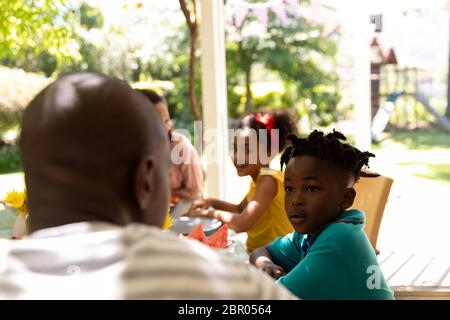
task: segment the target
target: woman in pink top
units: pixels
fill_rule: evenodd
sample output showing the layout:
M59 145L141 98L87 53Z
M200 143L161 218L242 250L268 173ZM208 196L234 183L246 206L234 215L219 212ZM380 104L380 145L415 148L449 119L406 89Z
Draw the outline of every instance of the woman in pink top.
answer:
M159 113L169 136L171 148L171 156L172 164L170 172L170 185L172 198L193 200L202 197L203 189L203 171L201 165L200 159L195 149L187 138L181 134L172 131L172 123L166 101L154 91L146 89L139 89L138 91L145 95L152 103L155 108Z

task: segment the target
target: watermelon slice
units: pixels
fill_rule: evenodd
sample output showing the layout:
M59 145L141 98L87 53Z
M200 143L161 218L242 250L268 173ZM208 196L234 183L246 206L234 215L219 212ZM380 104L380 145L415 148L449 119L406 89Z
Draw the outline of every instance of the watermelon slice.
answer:
M187 236L189 238L194 239L203 242L206 240L206 236L203 230L203 226L202 224L198 224Z
M224 224L220 229L208 238L205 240L203 242L212 247L217 248L224 248L227 246L228 242L228 225Z

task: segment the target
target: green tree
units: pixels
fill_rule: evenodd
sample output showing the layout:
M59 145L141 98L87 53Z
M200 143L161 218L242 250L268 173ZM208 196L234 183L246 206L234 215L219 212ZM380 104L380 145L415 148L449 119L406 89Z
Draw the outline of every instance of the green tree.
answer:
M262 33L254 26L258 24L255 17L249 15L240 28L229 26L227 32L227 59L228 81L232 83L243 83L245 88L245 111L249 111L253 108L254 100L251 85L254 81L253 76L255 66L261 66L269 72L273 72L283 80L286 91L281 100L288 103L301 102L306 100L311 101L308 112L316 114L326 123L333 119L328 116L333 113L340 98L335 90L336 74L331 71L325 71L320 65L325 61L332 63L336 50L335 40L331 38L325 38L320 35L321 26L309 23L302 17L296 16L294 12L288 10L289 23L284 24L270 11L267 31Z
M196 0L179 0L180 6L186 21L188 27L189 33L190 44L189 73L189 99L192 110L193 115L195 120L201 120L201 107L197 99L195 77L196 79L196 51L198 34L199 18L200 16L198 11L197 4Z
M149 74L153 79L166 80L174 83L174 89L166 93L166 99L167 99L171 116L175 121L175 126L194 130L192 123L195 119L192 110L189 97L189 90L190 40L187 28L183 24L180 27L173 30L173 34L166 38L162 46L166 50L157 52L142 68L144 74ZM194 80L195 95L200 97L201 83L200 74L196 72ZM201 65L198 57L195 58L196 69Z
M80 6L79 11L80 21L80 25L84 27L88 30L89 30L93 28L98 28L96 29L102 28L104 23L104 19L102 14L99 8L92 6L85 2L83 2Z
M450 118L450 14L449 17L449 41L448 39L449 45L448 61L448 65L447 86L447 104L446 108L445 115L449 120Z
M100 30L103 26L104 19L100 10L96 7L94 7L85 2L82 2L79 7L73 9L77 23L74 25L73 38L78 44L78 53L80 57L79 59L66 61L62 64L57 65L57 59L46 51L40 54L38 58L38 71L43 71L45 75L50 76L56 73L61 73L83 71L102 72L103 70L101 60L105 50L102 48L93 44L86 37L90 30Z
M335 39L320 37L320 25L310 25L303 18L293 19L289 25L283 25L274 16L270 16L269 25L266 33L262 34L258 32L250 33L246 28L255 21L251 16L241 30L230 26L227 30L226 47L227 69L228 114L233 118L239 117L245 110L245 101L248 101L247 110L270 106L277 107L296 107L297 114L308 115L315 123L326 124L333 121L339 97L336 91L337 76L333 72L324 70L321 65L324 61L332 63L336 48ZM143 71L155 79L168 80L175 83L175 89L168 93L167 97L171 114L184 127L188 125L194 117L189 107L189 65L191 58L189 29L185 25L174 30L161 47L165 49L152 58L143 67ZM285 93L270 93L263 97L253 98L250 85L261 78L261 74L274 76L282 82L285 89ZM194 81L196 96L200 93L200 76L196 74ZM243 96L234 90L242 85L247 88ZM194 62L198 69L199 61L197 56Z
M74 15L71 9L65 0L42 0L38 1L32 0L1 0L0 5L0 59L14 60L27 58L31 55L37 56L42 53L46 52L55 57L58 63L62 63L68 60L79 59L77 43L73 40L73 27L72 29Z
M129 32L134 23L129 19L136 19L133 15L122 13L124 15L115 23L104 27L104 19L102 13L98 8L90 6L87 2L82 2L79 8L75 10L78 17L79 24L76 28L76 34L75 38L79 45L80 60L69 63L58 69L54 72L59 73L82 71L100 72L123 79L127 81L138 81L141 63L140 59L136 53L140 50L141 43L138 43L135 38L130 37Z

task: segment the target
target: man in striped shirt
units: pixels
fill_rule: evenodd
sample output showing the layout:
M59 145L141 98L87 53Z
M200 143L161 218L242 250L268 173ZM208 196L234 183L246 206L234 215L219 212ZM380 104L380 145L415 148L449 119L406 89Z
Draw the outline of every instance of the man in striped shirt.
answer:
M18 241L1 240L0 245L0 299L293 299L292 295L265 275L228 253L213 250L193 240L181 239L160 229L165 220L169 199L168 175L170 168L169 148L162 122L147 100L123 82L101 75L89 73L77 73L61 77L41 92L25 110L20 141L30 210L29 237Z

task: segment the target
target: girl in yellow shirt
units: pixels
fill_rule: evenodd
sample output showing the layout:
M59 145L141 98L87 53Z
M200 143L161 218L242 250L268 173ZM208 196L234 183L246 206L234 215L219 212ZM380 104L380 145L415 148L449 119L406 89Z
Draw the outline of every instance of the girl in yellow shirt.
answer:
M290 133L298 133L292 114L286 110L264 113L250 113L243 116L239 121L234 136L234 150L232 159L239 176L250 176L252 180L249 191L240 204L233 204L217 199L209 198L196 201L188 215L207 216L218 219L227 224L237 232L248 232L247 249L249 253L258 248L266 245L279 236L283 236L294 231L284 210L284 196L283 175L280 171L269 169L269 164L276 154L284 149L286 142L286 136Z

